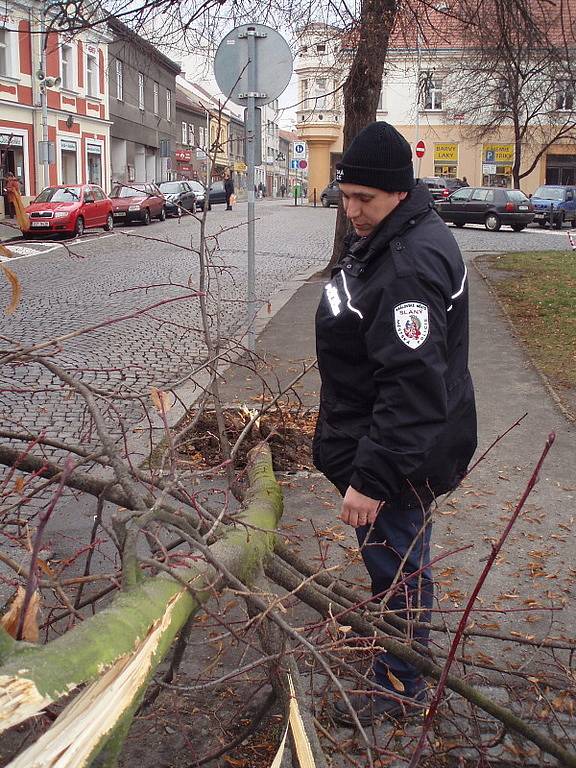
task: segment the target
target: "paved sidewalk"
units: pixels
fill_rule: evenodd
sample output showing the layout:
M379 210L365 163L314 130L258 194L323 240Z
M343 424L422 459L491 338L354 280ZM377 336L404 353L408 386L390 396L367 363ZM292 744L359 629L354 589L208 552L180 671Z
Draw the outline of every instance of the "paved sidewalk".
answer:
M573 559L571 540L576 494L576 427L559 409L515 338L509 324L477 270L470 263L471 317L471 368L476 387L479 428L479 457L495 439L525 414L525 418L485 457L450 501L441 504L436 517L433 556L444 555L462 546L469 549L448 557L436 566L436 576L442 584L438 609L458 612L480 573L493 541L499 537L524 489L550 432L556 432L556 440L533 492L481 594L481 605L496 611L476 616L477 620L536 637L565 633L573 637L576 632L576 612L570 609L574 596L572 573ZM314 360L314 313L325 281L318 275L304 282L279 312L273 316L257 339L257 351L263 359L259 372L274 390L293 379L304 363ZM337 522L338 495L318 474L292 480L285 488L286 509L283 524L290 527L298 517L301 536L314 532L303 520L333 525L353 543L351 532ZM262 390L260 381L246 368L236 365L227 372L221 390L225 402L251 402ZM306 406L317 406L319 385L317 370L311 371L298 385L297 392ZM319 505L316 494L321 487L323 499ZM531 611L526 612L530 600L534 601ZM315 541L310 544L317 551L319 543ZM534 611L538 605L548 610Z

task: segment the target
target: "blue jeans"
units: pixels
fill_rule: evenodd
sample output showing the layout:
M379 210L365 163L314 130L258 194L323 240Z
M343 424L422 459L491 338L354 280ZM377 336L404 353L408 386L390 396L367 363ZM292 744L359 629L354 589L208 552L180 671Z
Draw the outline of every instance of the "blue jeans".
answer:
M406 620L429 622L433 599L433 584L430 566L430 538L432 525L428 509L390 504L386 504L379 514L371 530L369 526L360 526L356 531L365 565L371 578L373 595L386 602L385 609ZM414 667L385 651L374 659L373 668L376 681L384 687L392 687L387 674L389 670L404 683L407 695L411 696L421 674ZM429 630L418 627L409 628L408 635L424 646L428 644ZM387 593L400 567L402 571L391 594ZM403 565L401 564L408 550L413 545Z

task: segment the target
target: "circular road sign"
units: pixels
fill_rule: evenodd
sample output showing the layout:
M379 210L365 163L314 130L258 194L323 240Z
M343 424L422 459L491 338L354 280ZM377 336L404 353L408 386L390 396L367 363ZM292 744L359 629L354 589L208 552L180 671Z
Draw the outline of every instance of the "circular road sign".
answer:
M238 26L225 36L217 50L214 63L214 72L217 83L223 94L233 102L243 106L247 106L248 80L248 30L255 30L255 92L260 95L255 99L256 106L268 104L282 94L289 82L292 74L293 58L287 42L276 30L261 24L254 23Z
M298 167L301 169L306 169L308 165L308 162L305 160L299 160L298 163Z
M420 140L416 145L415 149L415 153L418 158L422 158L424 156L426 148L425 144L423 140Z

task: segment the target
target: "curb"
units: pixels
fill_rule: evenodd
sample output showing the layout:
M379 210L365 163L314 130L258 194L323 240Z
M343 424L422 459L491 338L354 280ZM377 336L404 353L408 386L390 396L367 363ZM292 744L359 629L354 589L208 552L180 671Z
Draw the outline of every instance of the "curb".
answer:
M514 329L514 325L512 319L508 310L496 292L488 275L483 272L477 262L477 260L489 254L483 253L471 259L473 265L476 271L483 281L505 317L508 323L510 332L522 347L523 353L538 376L556 406L565 418L572 423L576 423L576 415L569 406L565 404L555 389L547 376L538 366L522 339L520 339Z

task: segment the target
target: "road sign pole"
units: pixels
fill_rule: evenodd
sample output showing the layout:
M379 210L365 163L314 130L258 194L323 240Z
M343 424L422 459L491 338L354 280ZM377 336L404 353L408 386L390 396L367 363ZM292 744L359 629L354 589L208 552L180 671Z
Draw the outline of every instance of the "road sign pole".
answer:
M246 150L247 166L248 202L248 212L247 233L248 237L247 248L247 294L248 348L251 352L255 350L255 337L254 318L256 310L255 277L255 194L254 190L255 178L255 147L256 127L255 122L256 112L255 108L256 80L256 30L250 26L247 30L248 55L247 72L247 123L246 128L247 146Z

